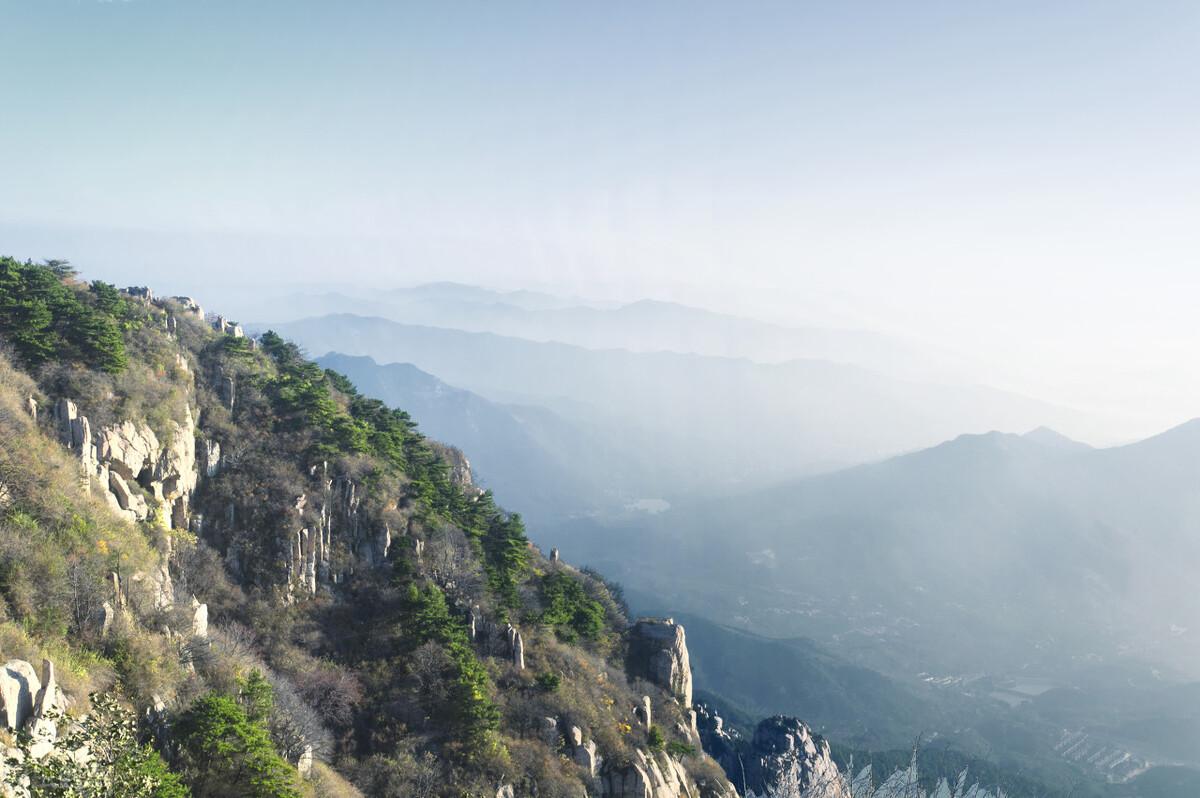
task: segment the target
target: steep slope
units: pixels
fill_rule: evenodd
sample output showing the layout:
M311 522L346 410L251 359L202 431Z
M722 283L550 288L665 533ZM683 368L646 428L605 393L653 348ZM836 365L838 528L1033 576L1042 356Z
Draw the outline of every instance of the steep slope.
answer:
M730 798L733 790L714 763L697 751L683 631L668 622L630 624L605 583L539 552L526 541L520 517L499 510L489 494L475 488L462 453L423 438L407 414L361 396L343 376L322 370L273 333L253 342L225 319L206 320L195 302L77 282L43 267L0 259L0 332L29 376L4 368L1 421L20 432L0 439L6 547L0 553L0 592L19 629L32 630L31 648L50 647L113 677L195 795L358 795L387 796L608 796ZM21 538L52 523L35 557ZM67 691L83 702L87 693L72 682Z

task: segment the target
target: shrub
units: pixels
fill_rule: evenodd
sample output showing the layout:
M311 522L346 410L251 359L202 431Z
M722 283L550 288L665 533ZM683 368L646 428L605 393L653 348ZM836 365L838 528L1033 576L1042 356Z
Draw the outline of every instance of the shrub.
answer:
M561 640L571 641L581 637L592 640L599 638L605 630L605 609L587 594L579 581L565 571L558 571L545 576L541 583L541 596L544 609L540 617L541 622L554 628Z
M297 773L291 766L277 754L264 727L248 717L236 700L228 696L209 694L197 700L178 720L174 728L179 747L179 765L198 798L238 795L248 798L300 798Z
M558 690L561 684L561 678L558 674L551 671L544 671L535 676L535 682L539 688L546 692L554 692Z

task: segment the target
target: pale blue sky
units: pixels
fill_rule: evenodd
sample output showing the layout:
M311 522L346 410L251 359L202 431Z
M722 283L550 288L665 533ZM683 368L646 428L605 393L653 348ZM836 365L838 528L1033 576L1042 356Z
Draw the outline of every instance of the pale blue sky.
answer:
M153 0L0 0L0 250L31 257L68 257L92 274L218 297L236 285L282 279L398 284L437 278L631 297L655 295L803 323L835 323L899 332L967 349L992 383L1121 416L1123 433L1200 415L1195 307L1200 291L1200 6L1193 2L428 2Z

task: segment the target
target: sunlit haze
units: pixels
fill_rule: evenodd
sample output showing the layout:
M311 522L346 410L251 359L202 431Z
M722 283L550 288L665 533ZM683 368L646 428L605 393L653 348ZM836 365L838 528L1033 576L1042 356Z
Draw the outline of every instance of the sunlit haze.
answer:
M7 121L0 130L0 240L14 256L68 258L87 275L144 282L256 314L246 292L266 286L332 284L363 290L445 280L630 301L651 297L797 325L878 330L960 354L971 379L1085 412L1075 431L1100 444L1146 435L1200 415L1200 362L1194 298L1200 296L1199 7L1189 2L831 3L467 3L4 0L0 4L0 98Z

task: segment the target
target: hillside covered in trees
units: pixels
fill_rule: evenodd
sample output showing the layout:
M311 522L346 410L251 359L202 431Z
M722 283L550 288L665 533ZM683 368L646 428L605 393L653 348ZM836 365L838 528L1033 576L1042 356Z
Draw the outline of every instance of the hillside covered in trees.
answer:
M542 553L527 540L520 517L474 486L465 456L423 437L409 415L359 394L346 378L309 362L296 347L271 332L250 340L231 321L208 319L195 301L77 280L67 264L38 265L0 258L0 647L6 657L49 664L43 694L62 693L61 715L40 714L11 732L5 779L20 794L200 796L564 796L633 794L711 796L734 794L719 767L700 750L689 690L638 658L670 659L673 651L637 639L617 588ZM85 765L67 749L92 751Z

